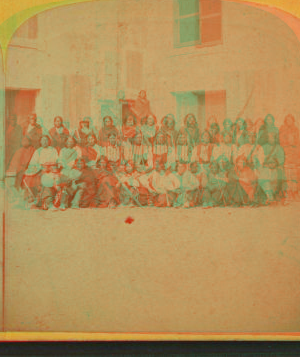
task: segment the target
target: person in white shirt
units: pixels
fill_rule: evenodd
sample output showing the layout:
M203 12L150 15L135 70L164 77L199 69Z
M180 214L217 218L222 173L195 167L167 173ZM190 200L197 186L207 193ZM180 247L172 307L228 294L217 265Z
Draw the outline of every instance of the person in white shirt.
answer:
M62 148L59 154L58 161L58 162L62 168L61 174L65 176L69 176L70 170L74 167L76 159L80 158L82 155L81 149L77 146L76 145L76 140L71 136L70 135L67 139L66 143L66 147Z
M50 146L51 139L47 136L42 136L41 141L41 147L36 150L33 155L31 159L27 169L24 175L23 182L25 187L28 191L31 202L36 200L38 192L42 189L41 182L41 176L44 169L48 170L49 166L55 165L58 159L58 154L56 149Z
M180 187L180 180L176 176L176 175L165 169L165 163L160 161L156 161L155 165L155 169L149 174L139 178L143 186L147 188L152 196L153 203L157 207L169 207L173 206L177 198Z
M28 170L30 173L30 171L33 167L37 167L38 171L42 169L43 168L43 164L50 163L56 163L58 156L57 150L51 146L50 145L51 139L47 136L42 136L41 141L41 147L36 150L33 155L29 164Z

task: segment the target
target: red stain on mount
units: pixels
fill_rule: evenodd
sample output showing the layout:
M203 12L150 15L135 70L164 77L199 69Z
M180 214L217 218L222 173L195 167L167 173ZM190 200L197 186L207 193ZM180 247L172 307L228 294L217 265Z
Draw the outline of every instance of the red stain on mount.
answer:
M125 223L130 224L131 224L135 221L134 220L133 218L129 216L129 217L126 218Z

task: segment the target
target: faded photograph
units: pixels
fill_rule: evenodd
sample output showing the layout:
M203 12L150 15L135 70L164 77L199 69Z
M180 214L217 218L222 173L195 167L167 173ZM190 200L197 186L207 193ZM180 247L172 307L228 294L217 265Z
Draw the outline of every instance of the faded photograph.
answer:
M6 206L4 328L11 331L151 332L220 333L269 332L295 332L300 330L299 265L300 149L299 134L300 112L300 21L282 12L233 1L209 0L108 0L63 6L42 12L26 21L15 33L9 45L5 81L5 164Z

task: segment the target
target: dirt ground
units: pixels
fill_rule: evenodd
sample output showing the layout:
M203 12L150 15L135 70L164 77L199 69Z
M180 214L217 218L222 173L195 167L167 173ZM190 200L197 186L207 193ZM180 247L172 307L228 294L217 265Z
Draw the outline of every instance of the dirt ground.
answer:
M7 210L6 216L5 265L5 329L11 331L151 332L288 332L300 330L300 253L299 220L300 202L285 206L254 208L173 209L135 208L67 210L63 212ZM131 224L125 222L128 217L134 218Z

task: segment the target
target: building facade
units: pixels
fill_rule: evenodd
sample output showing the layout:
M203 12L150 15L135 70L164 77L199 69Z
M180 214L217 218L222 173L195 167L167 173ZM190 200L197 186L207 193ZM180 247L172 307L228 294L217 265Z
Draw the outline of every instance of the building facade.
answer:
M208 117L215 115L220 125L226 117L234 120L240 116L254 121L272 112L279 127L282 123L286 114L292 113L298 121L300 114L298 103L300 88L300 55L299 42L295 34L281 19L259 8L229 1L209 0L114 0L108 1L98 1L66 6L43 12L23 24L11 41L8 53L6 85L6 113L16 112L20 125L25 123L28 112L35 111L45 127L51 128L54 116L61 115L70 127L76 127L83 116L91 116L96 127L100 127L103 116L109 114L113 116L117 124L121 125L120 98L130 100L136 98L140 90L145 89L153 112L159 120L167 113L175 113L178 128L184 116L191 111L196 115L200 126L203 130Z

